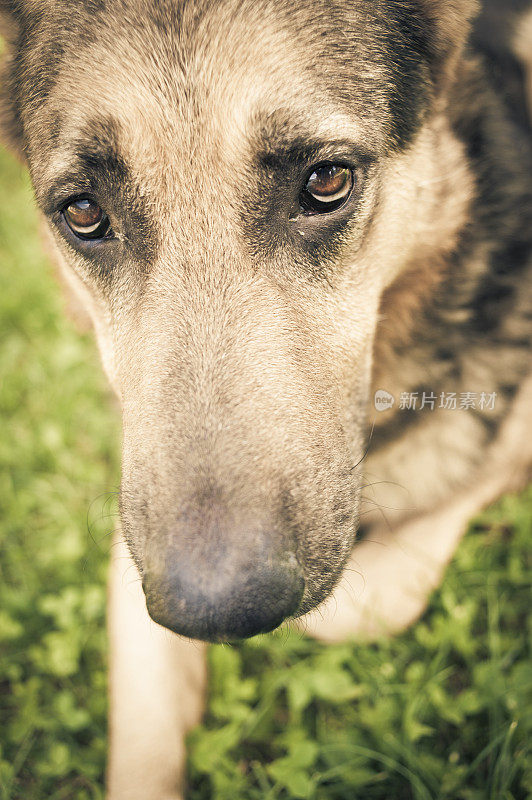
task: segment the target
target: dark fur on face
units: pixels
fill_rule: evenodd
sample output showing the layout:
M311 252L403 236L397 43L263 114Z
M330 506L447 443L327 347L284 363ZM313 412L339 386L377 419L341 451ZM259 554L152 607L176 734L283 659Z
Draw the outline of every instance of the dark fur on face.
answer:
M5 69L4 129L26 160L65 275L90 310L109 377L123 402L124 463L121 509L125 535L143 577L150 613L164 625L195 638L220 639L250 635L317 606L335 586L352 548L357 526L368 399L373 381L405 390L420 385L423 364L434 363L433 374L471 379L468 369L477 341L513 351L503 381L509 395L521 377L519 347L530 335L530 305L523 302L522 323L509 341L497 314L513 302L519 273L530 265L530 188L507 157L500 160L487 143L491 126L508 138L519 130L498 112L496 94L479 79L478 60L465 47L476 4L454 0L389 0L286 3L281 0L202 2L87 1L74 4L22 0L1 5L13 47ZM356 184L347 203L334 213L308 216L297 201L314 164L348 164ZM114 237L81 243L65 224L62 209L73 197L92 196L109 216ZM393 419L376 430L374 448L383 474L390 478L396 466L379 461L379 447L401 440L404 432ZM448 474L434 475L434 486L418 502L430 502L449 482ZM504 208L510 183L512 214L519 194L523 215L511 224ZM476 456L467 452L458 474L471 469ZM479 109L472 99L481 92L493 98ZM523 160L530 161L530 147L521 139ZM502 226L492 246L487 229ZM473 450L480 434L473 419ZM494 376L495 355L485 373Z

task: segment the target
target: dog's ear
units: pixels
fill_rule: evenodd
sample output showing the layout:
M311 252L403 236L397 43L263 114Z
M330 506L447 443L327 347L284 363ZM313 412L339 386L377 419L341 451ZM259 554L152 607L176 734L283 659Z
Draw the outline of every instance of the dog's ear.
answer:
M30 21L32 17L41 17L45 9L45 4L44 0L0 0L0 35L5 39L9 41L16 35L25 22Z
M0 35L4 40L11 41L17 29L16 20L16 8L14 3L7 0L0 0Z
M472 21L480 10L479 0L419 0L431 36L432 70L435 85L441 87L447 85L455 75L457 66L463 53L471 28Z
M17 95L16 74L18 68L19 44L24 33L36 18L40 18L42 14L43 3L38 0L0 0L0 139L23 160L23 135L19 112Z

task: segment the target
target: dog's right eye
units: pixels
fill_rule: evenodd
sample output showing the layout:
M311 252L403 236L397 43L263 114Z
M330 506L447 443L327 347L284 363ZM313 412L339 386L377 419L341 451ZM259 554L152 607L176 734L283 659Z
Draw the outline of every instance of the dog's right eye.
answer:
M98 204L90 198L80 198L73 201L63 208L62 214L68 226L77 237L84 240L90 240L103 238L109 234L110 228L109 218Z
M337 210L347 202L355 185L355 176L352 170L342 164L325 163L314 166L299 197L300 207L306 215L325 214Z

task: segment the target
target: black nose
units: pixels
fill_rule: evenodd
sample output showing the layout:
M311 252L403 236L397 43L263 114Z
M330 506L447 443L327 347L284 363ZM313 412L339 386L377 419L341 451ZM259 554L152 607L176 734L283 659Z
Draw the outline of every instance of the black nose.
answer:
M211 554L206 564L205 558L194 560L189 555L176 554L162 574L146 571L143 582L148 611L154 621L183 636L208 641L232 641L271 631L297 611L304 591L304 578L294 555L285 553L269 558L260 552L253 557L243 547L245 553L237 551Z

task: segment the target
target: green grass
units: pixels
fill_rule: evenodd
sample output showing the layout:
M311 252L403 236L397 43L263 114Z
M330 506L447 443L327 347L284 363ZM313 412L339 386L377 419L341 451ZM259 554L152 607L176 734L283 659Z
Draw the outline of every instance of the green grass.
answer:
M210 652L211 685L207 720L190 736L190 800L268 800L294 798L324 800L521 800L532 796L532 662L530 653L532 494L530 490L519 497L509 497L477 519L422 621L404 636L380 645L323 647L298 635L282 633L252 640L239 647L213 647ZM116 490L119 480L119 422L90 337L80 336L62 314L62 299L42 252L27 177L13 159L2 152L0 160L0 546L0 800L57 800L101 798L106 748L106 686L105 577L111 532L116 524Z

